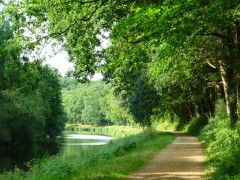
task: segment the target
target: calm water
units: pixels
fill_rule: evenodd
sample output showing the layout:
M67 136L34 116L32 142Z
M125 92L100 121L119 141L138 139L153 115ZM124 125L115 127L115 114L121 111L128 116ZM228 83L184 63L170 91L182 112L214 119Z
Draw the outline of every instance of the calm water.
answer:
M26 169L25 162L27 162L33 159L41 158L45 155L54 155L58 153L63 156L72 155L76 155L84 151L86 151L90 149L98 148L98 147L106 144L112 139L111 137L96 135L69 134L67 134L62 137L58 138L58 142L46 145L47 144L36 145L32 146L28 145L19 145L15 147L7 148L0 148L0 173L4 171L4 169L7 170L11 170L15 168L13 167L18 167L22 169Z

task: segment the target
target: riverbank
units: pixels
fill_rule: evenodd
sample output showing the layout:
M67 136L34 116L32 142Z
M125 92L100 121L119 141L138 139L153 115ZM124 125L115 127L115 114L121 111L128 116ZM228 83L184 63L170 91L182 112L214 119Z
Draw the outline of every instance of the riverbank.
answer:
M71 133L89 134L100 135L106 135L117 138L122 138L130 135L134 135L140 133L144 130L142 127L136 125L135 127L131 126L119 126L115 125L107 126L97 126L91 125L73 124L67 123L65 127L65 129L64 133L68 134Z
M158 132L149 130L143 132L136 135L133 135L111 141L107 146L103 146L96 151L91 151L81 154L77 156L71 156L65 157L57 156L47 157L41 160L36 161L32 164L29 164L30 168L30 171L26 172L17 169L13 172L8 172L1 175L0 179L44 179L110 179L123 178L132 172L138 169L144 164L148 161L153 158L157 151L165 147L174 140L175 136L169 133Z

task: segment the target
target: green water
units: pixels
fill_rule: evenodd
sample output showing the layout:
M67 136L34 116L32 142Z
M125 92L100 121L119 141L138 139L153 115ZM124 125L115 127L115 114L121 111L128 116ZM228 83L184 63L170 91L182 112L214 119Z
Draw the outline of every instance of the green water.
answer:
M95 149L108 143L112 139L111 137L95 135L70 134L68 134L58 138L56 143L47 144L31 145L20 145L8 147L0 147L0 173L6 170L12 170L17 167L21 169L28 170L25 163L35 159L41 158L46 155L54 155L59 153L60 155L65 156L72 155L76 155L84 151L88 151L90 149Z

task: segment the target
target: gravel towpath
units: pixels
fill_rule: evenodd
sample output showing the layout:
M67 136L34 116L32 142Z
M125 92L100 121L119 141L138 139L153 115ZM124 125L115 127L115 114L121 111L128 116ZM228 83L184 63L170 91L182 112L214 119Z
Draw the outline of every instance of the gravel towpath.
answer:
M176 137L175 141L166 148L158 153L155 158L142 168L138 171L130 175L129 178L130 179L158 180L157 179L163 180L190 179L192 180L203 179L204 163L203 149L201 147L200 143L197 138L186 134L181 132L174 132Z

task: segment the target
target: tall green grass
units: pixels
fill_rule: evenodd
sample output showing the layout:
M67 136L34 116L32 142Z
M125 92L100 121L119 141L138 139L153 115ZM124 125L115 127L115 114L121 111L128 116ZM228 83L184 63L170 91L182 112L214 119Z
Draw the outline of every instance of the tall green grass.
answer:
M91 151L83 153L78 156L71 156L65 157L57 156L47 157L41 160L39 160L29 165L30 167L30 171L24 172L20 170L16 170L13 172L7 172L1 175L0 179L9 180L17 180L34 179L38 180L63 179L109 179L126 178L128 174L138 169L148 161L153 158L155 154L158 150L163 148L174 140L174 135L167 133L162 133L148 130L143 132L136 135L132 135L124 138L118 139L111 141L108 145L104 146L97 151Z

